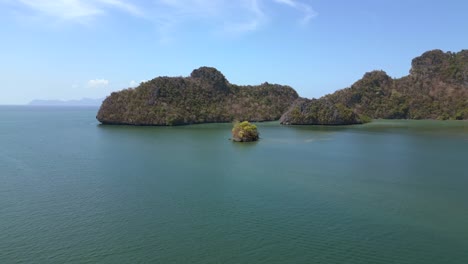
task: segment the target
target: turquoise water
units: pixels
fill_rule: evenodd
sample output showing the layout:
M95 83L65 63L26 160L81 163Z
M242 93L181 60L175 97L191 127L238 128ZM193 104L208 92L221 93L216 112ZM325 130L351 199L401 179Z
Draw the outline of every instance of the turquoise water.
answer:
M468 263L468 123L444 121L378 121L362 126L340 127L284 127L275 122L258 124L262 139L257 143L240 144L229 141L231 124L212 124L175 127L144 127L102 126L94 119L97 109L83 108L56 108L0 107L0 263L458 263Z

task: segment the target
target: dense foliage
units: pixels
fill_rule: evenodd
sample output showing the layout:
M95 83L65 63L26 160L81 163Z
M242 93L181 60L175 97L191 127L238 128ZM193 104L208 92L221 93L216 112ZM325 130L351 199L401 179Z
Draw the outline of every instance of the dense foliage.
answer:
M231 122L235 120L263 121L278 120L281 116L298 96L296 92L290 87L266 83L256 86L241 86L230 84L226 79L223 74L213 68L203 67L193 71L190 77L159 77L147 82L142 83L136 89L127 89L119 92L115 92L105 99L97 115L99 121L106 124L159 125L177 125L216 122Z
M286 125L341 125L360 124L365 122L366 120L354 112L354 111L340 103L334 103L326 98L318 99L313 99L311 100L302 98L295 101L285 114L281 117L280 122Z
M265 121L281 119L282 124L313 124L334 125L363 123L370 119L384 118L389 119L468 119L468 50L463 50L457 53L445 52L435 50L427 52L413 60L410 75L397 79L390 78L384 71L374 71L365 74L363 78L350 87L325 96L319 99L297 99L298 95L291 87L265 83L258 86L241 86L230 84L222 74L214 68L204 67L194 70L190 77L160 77L143 83L137 88L113 93L105 99L96 118L103 123L112 124L155 125L175 125L214 122L230 122L234 120Z
M350 87L325 96L317 100L298 100L281 119L284 124L352 124L366 121L366 117L374 119L382 118L387 119L468 119L468 49L455 53L433 50L425 53L412 61L412 67L409 75L398 79L392 79L383 71L374 71L365 74L363 78L355 83ZM351 115L353 111L356 115Z
M439 50L433 50L425 53L412 61L412 68L409 75L399 79L392 79L384 71L377 71L368 73L360 80L348 88L327 96L330 100L341 103L353 109L358 113L374 118L401 119L468 119L468 50L464 50L458 53L443 52Z
M257 141L259 138L259 133L258 133L256 125L252 124L247 121L243 121L245 122L235 122L232 131L232 139L237 142L248 142Z

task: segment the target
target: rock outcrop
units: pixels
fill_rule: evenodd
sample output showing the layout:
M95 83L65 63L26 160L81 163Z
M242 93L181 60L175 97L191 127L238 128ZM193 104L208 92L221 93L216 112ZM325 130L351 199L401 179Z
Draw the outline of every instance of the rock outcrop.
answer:
M325 99L310 99L300 98L294 102L292 106L288 110L280 119L281 124L290 125L342 125L361 124L365 122L366 120L354 112L354 111L340 103L333 103L332 101Z
M231 122L235 120L262 121L278 120L287 109L298 97L296 91L288 86L266 83L256 86L240 86L229 83L223 74L214 68L203 67L193 71L190 77L159 77L141 84L136 89L128 89L113 93L105 99L96 117L102 124L151 125L177 125L218 122Z
M318 99L298 99L297 93L291 87L266 83L256 86L240 86L229 83L223 74L214 68L204 67L194 70L189 77L159 77L144 83L136 88L113 93L104 100L96 118L104 124L153 125L178 125L217 122L231 122L235 120L264 121L281 120L281 124L341 125L363 123L371 119L468 119L468 49L456 53L433 50L413 59L409 75L395 80L382 71L375 71L367 73L350 87L338 91Z
M409 75L398 79L393 79L383 71L374 71L365 74L362 79L356 82L350 87L325 96L319 99L310 101L300 101L294 104L281 118L282 124L352 124L372 119L468 119L468 50L463 50L457 53L439 51L433 49L412 60L412 67ZM356 115L349 115L350 111ZM345 119L343 115L337 113L344 113Z
M247 121L242 121L244 122L236 122L232 130L232 140L236 142L250 142L257 141L259 138L259 134L256 125L252 124L251 123Z

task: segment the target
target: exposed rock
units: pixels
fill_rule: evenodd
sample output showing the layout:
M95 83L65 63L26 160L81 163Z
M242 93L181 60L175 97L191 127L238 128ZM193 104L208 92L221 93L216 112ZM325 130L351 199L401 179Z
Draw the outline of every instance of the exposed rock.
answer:
M256 86L240 86L229 83L222 73L214 68L203 67L193 71L190 77L159 77L143 83L135 89L128 89L113 93L105 99L97 115L97 119L104 124L153 125L177 125L218 122L230 122L234 120L265 121L278 120L287 109L298 97L297 93L291 87L266 83Z
M375 71L367 73L350 87L325 96L317 100L307 101L294 104L281 119L284 124L351 124L355 122L341 122L345 121L364 121L369 118L374 119L468 119L468 50L463 50L457 53L448 52L444 53L440 49L426 52L412 61L412 67L409 75L398 79L392 79L383 71ZM341 113L335 109L338 105L354 112L357 116L345 115L348 119L331 113ZM346 109L345 113L350 113Z
M440 50L433 50L424 53L420 56L412 60L412 67L410 71L411 75L420 75L421 77L430 78L437 76L437 73L441 71L442 68L446 67L449 62L450 57L451 57L449 53L445 53Z
M105 99L97 115L97 119L104 124L161 125L177 125L216 122L230 122L234 120L265 121L278 120L281 116L281 124L314 124L331 125L354 124L362 123L370 119L384 118L389 119L468 119L468 49L456 53L434 50L426 52L412 61L412 67L409 75L398 79L393 79L383 71L375 71L367 73L350 87L325 96L321 98L311 100L301 99L292 104L299 97L291 87L267 83L257 86L241 86L230 84L223 74L214 68L204 67L194 70L190 77L159 77L144 83L134 89L129 89L114 93Z
M313 99L311 100L302 98L295 101L293 105L288 110L280 119L281 124L290 125L343 125L360 124L364 122L364 120L352 110L339 103L336 104L329 100L325 99Z

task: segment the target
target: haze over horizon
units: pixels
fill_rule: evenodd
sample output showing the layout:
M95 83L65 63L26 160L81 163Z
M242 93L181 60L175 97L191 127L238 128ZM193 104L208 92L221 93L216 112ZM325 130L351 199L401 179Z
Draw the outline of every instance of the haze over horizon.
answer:
M0 104L25 104L35 99L49 100L54 99L70 100L85 98L102 98L114 91L136 86L139 82L161 76L188 76L192 70L201 66L212 66L221 71L232 84L280 83L292 86L303 97L319 97L350 85L369 71L382 69L393 77L401 77L408 73L412 59L433 48L456 52L467 48L468 38L466 34L468 2L458 1L373 1L367 0L356 3L340 1L274 0L166 0L144 1L112 0L0 0L0 31L5 41L0 43L2 94Z

